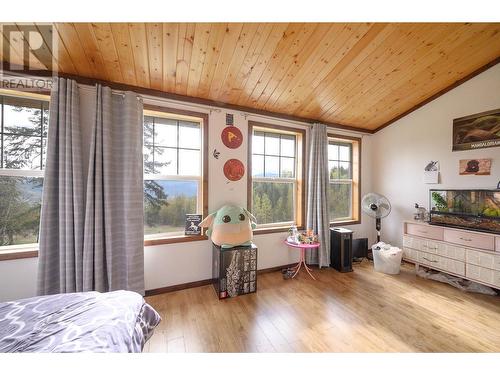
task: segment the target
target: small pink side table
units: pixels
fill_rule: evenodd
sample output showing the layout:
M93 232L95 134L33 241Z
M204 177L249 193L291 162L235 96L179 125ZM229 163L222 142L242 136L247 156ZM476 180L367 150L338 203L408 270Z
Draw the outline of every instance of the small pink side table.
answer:
M284 243L290 247L299 248L301 252L300 257L300 259L297 265L292 268L296 270L295 271L292 277L293 278L297 275L299 271L302 266L303 265L305 269L314 281L315 280L316 280L314 276L312 275L311 271L312 271L307 265L305 262L305 250L309 249L318 248L320 245L320 243L306 244L297 244L291 243L285 240Z

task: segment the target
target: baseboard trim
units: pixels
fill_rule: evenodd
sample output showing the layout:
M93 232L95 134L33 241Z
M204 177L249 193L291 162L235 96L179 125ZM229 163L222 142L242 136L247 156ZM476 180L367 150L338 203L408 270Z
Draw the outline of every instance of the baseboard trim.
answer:
M296 265L296 263L292 263L290 264L282 265L259 270L256 272L259 274L263 274L272 272L281 271L282 269L291 267Z
M147 290L145 292L145 297L161 294L173 292L181 290L193 288L212 284L214 279L206 279L202 280L180 284L158 288ZM258 274L262 274L279 271L284 268L287 268L295 265L295 263L289 264L262 269L257 271Z

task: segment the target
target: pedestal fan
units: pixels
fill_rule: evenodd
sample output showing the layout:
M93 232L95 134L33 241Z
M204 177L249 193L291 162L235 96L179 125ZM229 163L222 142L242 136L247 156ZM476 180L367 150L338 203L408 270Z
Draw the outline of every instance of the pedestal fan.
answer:
M376 219L377 243L380 242L381 219L389 215L391 211L391 206L389 200L384 196L380 194L374 193L369 193L364 196L362 200L361 205L363 212Z

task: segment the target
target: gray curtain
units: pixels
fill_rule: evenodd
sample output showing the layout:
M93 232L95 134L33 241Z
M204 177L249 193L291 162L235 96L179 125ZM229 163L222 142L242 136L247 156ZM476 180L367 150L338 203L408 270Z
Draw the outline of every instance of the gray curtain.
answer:
M94 126L92 130L87 181L83 259L83 290L107 291L122 289L131 290L144 294L144 286L143 167L142 151L143 107L136 94L129 92L122 94L112 94L111 89L97 84L97 94Z
M122 289L130 290L144 294L144 225L142 143L142 104L134 93L128 92L123 95L112 94L110 87L96 86L97 93L95 119L92 134L87 182L85 217L85 229L83 255L83 290L108 291Z
M70 292L78 292L83 290L82 256L83 248L84 218L84 190L81 145L81 136L79 118L79 100L78 87L76 81L59 78L54 81L51 94L46 163L42 201L39 243L38 288L38 293L43 295Z
M311 131L309 150L308 169L307 213L306 223L308 228L312 229L318 236L321 246L317 249L309 250L306 254L306 262L310 264L317 264L321 267L329 267L330 247L328 205L328 186L329 182L328 167L328 146L327 129L326 125L320 124L314 124Z

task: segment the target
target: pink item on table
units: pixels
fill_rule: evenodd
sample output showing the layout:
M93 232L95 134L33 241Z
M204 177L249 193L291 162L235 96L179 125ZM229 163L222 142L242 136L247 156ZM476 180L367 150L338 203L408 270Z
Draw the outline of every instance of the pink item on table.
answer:
M305 262L305 250L310 249L317 248L321 245L320 244L319 242L310 244L299 244L291 243L285 240L284 243L290 247L299 248L301 252L300 257L300 259L297 265L291 268L295 269L294 273L292 277L293 278L297 275L303 264L305 266L304 267L308 273L312 278L312 279L316 280L314 276L312 275L311 270L307 265Z

